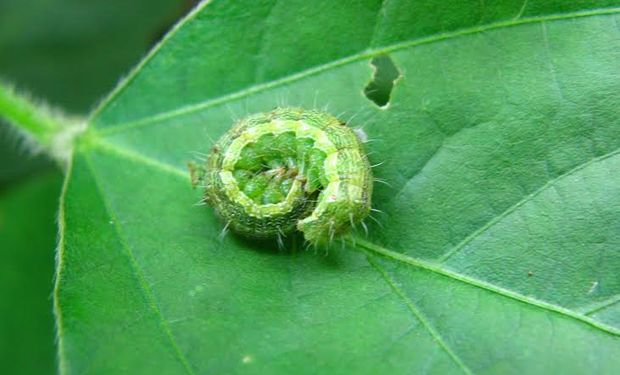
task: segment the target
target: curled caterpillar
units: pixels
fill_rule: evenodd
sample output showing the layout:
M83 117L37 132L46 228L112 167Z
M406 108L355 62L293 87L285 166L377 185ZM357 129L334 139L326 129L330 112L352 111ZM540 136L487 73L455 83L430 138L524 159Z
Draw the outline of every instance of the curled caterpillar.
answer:
M250 238L267 238L284 236L296 230L303 232L305 239L314 244L326 242L346 232L366 217L371 211L372 178L371 169L361 141L345 123L325 112L295 108L278 108L270 112L252 115L239 121L235 126L222 136L212 149L204 165L190 163L193 185L201 184L204 188L204 201L209 204L234 232Z

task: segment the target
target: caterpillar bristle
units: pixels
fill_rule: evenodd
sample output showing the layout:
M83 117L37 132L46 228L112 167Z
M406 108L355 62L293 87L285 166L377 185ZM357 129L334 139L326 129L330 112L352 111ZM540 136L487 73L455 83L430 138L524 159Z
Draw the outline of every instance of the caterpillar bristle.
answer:
M229 113L230 118L235 122L239 121L240 117L237 114L232 108L232 107L228 102L225 107L226 109Z
M354 230L356 230L356 227L353 215L352 213L349 213L349 221L351 225L351 228Z
M227 233L228 233L228 229L230 224L230 221L227 221L225 225L221 231L218 237L219 237L220 242L223 242Z
M368 235L368 228L365 222L364 221L360 221L361 227L362 225L366 238Z
M389 187L393 188L393 185L392 185L388 182L382 179L376 178L374 178L373 181L379 183L383 184Z
M379 219L377 219L371 215L367 216L376 223L379 227L383 229L383 227L382 223L377 220Z

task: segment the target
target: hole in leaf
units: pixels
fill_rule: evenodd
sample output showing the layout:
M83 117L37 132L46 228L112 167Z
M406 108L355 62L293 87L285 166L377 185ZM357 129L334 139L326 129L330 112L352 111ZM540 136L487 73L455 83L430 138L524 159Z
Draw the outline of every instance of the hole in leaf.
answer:
M384 107L389 103L391 92L394 86L395 81L400 77L400 73L393 61L388 55L380 55L372 59L371 63L374 69L374 73L372 79L364 89L364 93L366 97L380 107Z

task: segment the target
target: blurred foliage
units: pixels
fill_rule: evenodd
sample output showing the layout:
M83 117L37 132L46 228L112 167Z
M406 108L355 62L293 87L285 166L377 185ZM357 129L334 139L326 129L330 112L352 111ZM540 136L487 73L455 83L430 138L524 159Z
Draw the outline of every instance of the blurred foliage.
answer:
M105 94L110 91L121 76L126 73L140 58L194 2L189 0L27 0L0 0L0 78L16 84L18 88L72 113L84 114ZM0 124L0 187L43 168L49 168L52 164L40 154L34 155L18 136L4 124Z
M13 83L20 89L74 114L85 114L122 77L194 2L186 0L0 0L0 79ZM15 131L0 121L0 254L3 260L0 273L0 372L8 374L47 374L56 372L51 294L54 265L54 249L57 231L55 219L62 176L56 166L41 153L36 151Z
M0 265L0 354L1 372L5 374L49 374L54 372L54 321L51 306L51 293L54 268L54 249L57 229L55 228L57 204L62 179L59 173L49 173L10 189L0 197L0 255L3 260Z

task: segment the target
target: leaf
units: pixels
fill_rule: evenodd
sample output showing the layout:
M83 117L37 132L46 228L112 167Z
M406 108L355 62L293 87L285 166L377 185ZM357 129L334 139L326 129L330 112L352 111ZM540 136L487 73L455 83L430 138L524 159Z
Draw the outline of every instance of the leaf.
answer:
M70 373L580 373L611 373L620 366L620 185L616 171L620 165L620 49L618 3L601 1L567 2L556 1L488 4L465 0L440 7L433 1L282 2L216 1L202 4L167 37L92 115L89 129L76 151L64 193L60 263L56 293L62 369ZM381 212L367 237L360 233L331 248L327 257L309 252L281 251L232 236L218 240L222 226L209 209L194 206L199 193L192 193L185 163L196 152L207 152L211 143L231 126L233 117L272 109L276 104L325 108L368 132L376 176L390 185L375 184L374 205ZM363 95L373 74L372 58L388 55L400 73L384 110Z
M2 258L0 274L0 331L2 335L0 342L0 361L3 374L36 374L53 373L56 367L55 358L54 335L51 294L54 269L54 249L57 231L55 225L58 197L61 185L61 176L59 172L42 175L14 187L0 196L0 254Z

